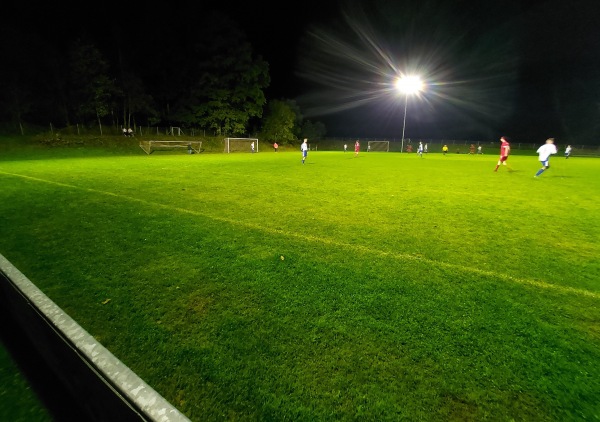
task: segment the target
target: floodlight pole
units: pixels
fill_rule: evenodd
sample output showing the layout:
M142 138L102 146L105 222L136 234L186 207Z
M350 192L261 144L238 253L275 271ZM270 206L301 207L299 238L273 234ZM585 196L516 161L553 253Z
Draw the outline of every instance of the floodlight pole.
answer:
M405 129L406 121L407 109L408 93L405 93L405 105L404 112L403 127L402 134L401 149L401 153L405 152L404 151L404 143Z

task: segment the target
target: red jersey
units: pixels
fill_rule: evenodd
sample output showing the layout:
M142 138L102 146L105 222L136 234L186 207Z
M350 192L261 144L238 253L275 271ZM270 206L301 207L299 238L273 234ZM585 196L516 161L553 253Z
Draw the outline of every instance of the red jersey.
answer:
M500 155L501 157L505 157L509 155L510 149L510 145L508 141L502 140L500 151Z
M355 152L359 152L360 148L360 146L358 142L356 142L355 145Z

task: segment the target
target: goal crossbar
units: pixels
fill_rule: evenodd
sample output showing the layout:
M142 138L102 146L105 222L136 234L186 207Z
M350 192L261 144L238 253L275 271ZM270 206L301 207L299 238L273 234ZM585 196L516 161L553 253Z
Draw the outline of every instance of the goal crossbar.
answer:
M200 154L202 145L202 141L176 141L154 140L148 140L146 141L140 141L140 146L148 155L158 150L169 150L181 148L185 148L189 151L194 151Z

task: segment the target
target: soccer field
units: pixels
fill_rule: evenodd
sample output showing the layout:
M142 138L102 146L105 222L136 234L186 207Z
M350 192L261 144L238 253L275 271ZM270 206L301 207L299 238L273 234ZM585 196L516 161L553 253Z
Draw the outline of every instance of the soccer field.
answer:
M51 151L26 159L0 158L0 252L107 348L192 420L507 420L558 421L600 419L600 159L552 157L550 169L534 180L539 164L535 156L510 156L510 167L494 171L497 155L417 154L310 152L303 166L300 153L179 154L81 157L54 158Z

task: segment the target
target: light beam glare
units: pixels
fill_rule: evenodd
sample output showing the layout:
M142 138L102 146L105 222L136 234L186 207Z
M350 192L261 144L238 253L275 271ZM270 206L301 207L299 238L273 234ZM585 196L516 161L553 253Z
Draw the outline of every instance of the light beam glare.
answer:
M352 1L345 4L342 27L313 27L306 35L301 46L297 74L310 85L311 90L297 99L307 117L330 115L355 109L370 110L363 115L379 115L377 125L397 125L398 111L404 107L395 84L399 77L410 75L420 75L427 90L419 95L421 101L411 101L411 118L420 122L421 126L441 124L450 118L455 126L475 125L490 126L511 113L516 71L519 62L515 59L510 31L503 31L502 25L496 25L483 36L473 37L468 25L455 24L459 16L433 16L420 12L403 10L399 5L380 4L375 1L377 5L366 11ZM443 22L432 28L430 22ZM454 13L450 9L438 13ZM451 21L453 25L443 24L445 20ZM388 118L388 122L380 121L384 116Z

